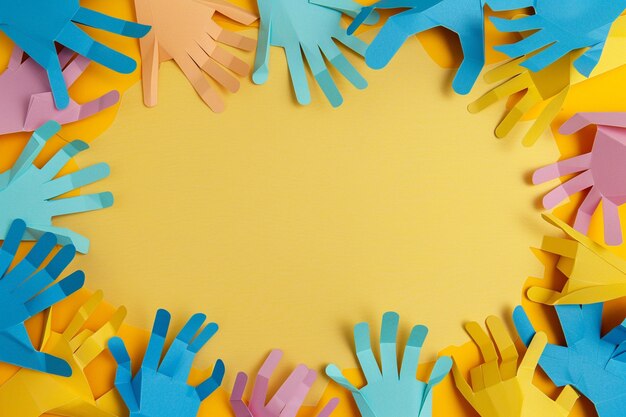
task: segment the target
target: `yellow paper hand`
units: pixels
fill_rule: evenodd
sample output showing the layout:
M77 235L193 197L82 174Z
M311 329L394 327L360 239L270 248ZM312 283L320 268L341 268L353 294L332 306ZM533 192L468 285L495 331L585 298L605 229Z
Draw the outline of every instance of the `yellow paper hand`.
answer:
M142 84L144 92L144 102L148 107L157 105L158 71L160 63L171 59L175 61L204 102L215 112L224 111L224 102L216 90L205 77L205 73L228 91L235 92L239 90L240 82L229 70L241 76L247 76L251 70L249 65L218 44L223 44L247 51L252 51L256 44L254 40L222 28L212 18L218 13L247 26L259 18L251 13L221 0L200 1L196 0L135 0L136 11L138 20L152 26L152 30L140 42L142 62Z
M528 115L534 108L541 106L541 110L530 128L523 137L522 142L525 146L532 146L549 126L561 110L571 86L589 79L582 75L573 67L572 62L583 53L579 51L565 56L543 70L536 72L531 71L519 65L529 57L522 57L503 64L485 73L485 80L489 83L501 83L469 105L468 110L472 113L477 113L499 101L506 99L515 94L525 92L523 96L508 112L495 130L496 137L503 138L507 136L523 117ZM590 78L604 73L626 64L626 58L623 53L626 43L626 15L616 20L609 34L601 59L591 74Z
M472 113L477 113L497 102L515 94L525 91L524 95L508 112L495 130L495 135L499 138L505 138L520 120L536 106L544 102L545 106L531 127L526 133L522 141L524 146L532 146L560 111L570 88L571 56L567 55L548 67L535 73L519 65L527 58L523 57L508 62L489 71L485 75L485 80L489 83L501 83L468 106L468 110Z
M463 396L482 417L567 417L579 396L570 386L566 386L555 401L533 385L532 380L540 357L547 343L547 336L543 333L537 333L518 367L518 353L513 341L501 320L493 315L485 320L491 337L475 322L468 323L465 327L470 336L479 348L485 363L470 370L471 386L465 379L455 359L452 370L455 384Z
M567 224L551 214L543 214L544 219L553 225L563 230L570 239L551 237L545 236L540 249L560 256L556 267L569 278L561 292L539 287L531 287L528 292L528 297L533 301L545 304L588 304L612 300L626 295L626 261L571 227Z
M46 413L63 416L82 417L113 417L118 414L112 414L110 400L115 394L113 390L96 401L84 371L86 366L105 350L108 339L114 336L121 325L126 314L125 307L119 308L101 328L94 332L82 327L94 312L102 300L102 292L97 292L81 307L63 333L50 332L51 320L48 316L44 337L42 350L66 360L72 368L72 375L66 378L38 372L26 369L22 369L0 387L0 404L2 404L2 415L26 417L38 417Z

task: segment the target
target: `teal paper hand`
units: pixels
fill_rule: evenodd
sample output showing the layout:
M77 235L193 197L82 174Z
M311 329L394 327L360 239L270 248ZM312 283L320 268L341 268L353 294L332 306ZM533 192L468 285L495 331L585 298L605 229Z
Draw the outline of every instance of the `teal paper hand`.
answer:
M420 351L428 332L427 327L419 325L414 327L405 348L400 371L398 371L396 340L399 318L398 313L388 312L383 315L380 346L382 373L371 348L369 327L367 323L360 323L355 326L354 333L356 353L368 385L358 389L344 377L337 366L329 365L326 369L327 375L337 383L352 392L355 401L363 417L432 417L432 388L443 380L450 370L452 363L451 357L440 357L435 364L427 384L416 379Z
M56 104L59 109L67 108L70 101L55 47L56 42L102 65L121 73L129 73L135 70L136 64L132 59L94 40L76 24L103 30L124 36L136 38L142 37L149 31L149 27L132 22L121 20L80 6L78 0L22 0L18 2L11 0L0 0L0 29L30 56L35 61L46 70Z
M56 244L56 237L49 233L44 234L26 256L10 270L10 266L14 261L15 255L27 225L21 220L15 220L11 225L0 250L0 361L27 368L63 376L71 376L71 368L67 362L54 356L37 351L33 346L23 322L64 299L82 287L84 283L84 274L80 270L55 283L58 277L74 258L75 250L73 246L66 246L60 249L52 259L41 269L45 259L49 257Z
M87 253L89 246L89 239L70 230L52 226L52 217L100 209L112 206L113 196L108 192L64 198L56 198L66 193L109 176L109 166L103 162L58 178L54 178L73 156L89 147L86 143L76 140L66 145L41 168L37 168L33 162L48 140L60 130L60 124L50 121L35 131L13 167L0 175L0 235L5 234L14 218L23 218L29 228L24 236L24 240L36 240L41 233L50 232L56 236L60 244L73 244L80 253Z
M335 42L335 39L362 56L365 52L367 45L358 38L348 35L340 25L341 12L336 10L310 3L309 0L258 0L261 21L253 77L255 84L262 84L267 81L269 73L269 46L276 46L284 48L291 78L298 103L305 105L311 101L307 78L302 56L303 52L308 64L316 80L333 107L341 106L343 99L326 66L324 57L347 79L357 88L362 89L367 88L367 82L357 71L341 52ZM339 0L335 7L347 14L354 15L362 7L351 0Z
M130 417L169 417L176 416L193 417L197 415L202 401L213 393L221 384L225 370L223 361L217 360L210 377L195 387L188 385L187 380L196 354L218 330L217 324L210 323L200 330L206 318L202 313L192 316L174 340L161 362L161 357L170 321L170 314L165 310L158 310L147 349L139 372L132 378L130 358L122 339L115 337L109 340L108 346L118 365L115 381L116 387L130 411Z
M534 72L540 71L574 50L588 48L574 63L575 68L582 74L588 77L599 61L611 26L626 7L626 0L575 0L564 3L551 0L511 0L507 6L511 9L533 7L536 14L512 20L492 17L492 21L499 30L505 32L516 32L537 31L531 35L520 41L512 44L499 46L495 48L513 58L517 58L540 50L542 51L526 60L522 65Z
M626 322L617 326L602 337L601 333L603 303L584 305L555 305L567 344L567 346L548 344L538 363L554 383L558 386L570 384L590 400L595 406L597 412L600 417L620 417L624 415L626 404ZM528 346L535 334L535 330L522 307L518 306L514 311L513 320L522 341Z

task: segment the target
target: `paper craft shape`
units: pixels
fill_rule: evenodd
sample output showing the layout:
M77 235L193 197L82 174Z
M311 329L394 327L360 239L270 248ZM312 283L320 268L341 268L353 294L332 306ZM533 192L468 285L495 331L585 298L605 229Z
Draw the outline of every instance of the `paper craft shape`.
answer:
M524 146L533 146L541 135L550 125L561 109L569 91L571 80L570 73L571 57L566 56L546 68L536 72L532 72L522 66L524 58L519 58L503 64L487 72L484 77L488 83L501 83L467 106L470 113L477 113L496 103L523 92L523 97L510 109L495 130L496 137L503 138L507 136L523 117L539 104L545 103L545 106L530 128L525 134L522 140Z
M568 279L561 292L541 287L531 287L528 291L528 297L533 301L545 304L586 304L612 300L626 296L626 261L572 228L564 222L551 214L543 214L544 219L553 225L561 229L570 239L559 238L548 236L544 237L541 249L559 256L557 267Z
M21 369L0 387L0 401L4 415L27 417L38 417L46 413L55 415L68 416L116 417L108 411L114 401L114 391L110 391L96 400L85 374L85 369L106 347L106 341L116 334L126 315L125 307L118 308L110 319L95 332L83 327L102 301L102 292L97 292L90 297L76 313L67 327L62 333L51 331L51 313L48 317L43 336L42 350L67 362L71 368L71 372L64 376L46 374L26 369Z
M454 91L460 94L466 94L470 92L485 63L484 28L484 15L483 8L487 2L493 10L509 9L509 5L507 0L387 0L380 0L372 5L362 8L359 14L348 28L348 34L353 33L375 9L389 9L404 8L409 9L393 15L387 20L365 53L365 60L369 67L376 69L380 69L386 66L409 37L436 27L443 27L456 33L459 37L464 56L463 60L452 83ZM319 4L321 0L312 0ZM334 0L322 0L332 2Z
M268 403L267 397L269 381L283 354L281 350L273 350L263 364L255 379L252 395L248 405L244 402L243 397L247 383L248 377L244 372L239 372L236 379L230 400L231 405L236 417L295 417L300 409L306 397L317 377L317 372L302 364L295 368ZM329 401L317 415L317 417L329 417L340 401L335 397Z
M227 90L234 93L239 90L240 82L229 70L240 76L247 76L250 71L249 65L219 45L228 45L246 51L252 51L256 41L220 27L213 19L217 12L241 24L248 25L257 20L257 16L223 0L200 1L194 0L171 1L167 0L135 0L135 4L138 21L152 26L151 32L139 41L142 59L142 82L145 105L152 107L157 104L159 63L170 60L174 60L205 103L215 112L222 112L226 106L215 88L206 79L203 72Z
M533 7L536 14L511 20L495 17L489 17L498 30L505 32L522 32L535 31L533 34L516 43L494 47L512 58L518 58L540 50L537 54L528 57L521 65L535 72L540 71L569 53L584 48L589 48L573 62L574 66L582 75L589 76L599 61L611 26L626 7L626 0L574 0L567 3L567 8L563 9L563 4L549 0L515 0L507 2L510 10Z
M538 417L567 417L579 396L570 386L566 386L559 394L556 400L553 400L533 384L533 377L540 357L547 343L547 336L541 332L529 340L528 349L518 366L519 354L503 322L497 316L489 316L486 321L489 336L476 321L465 324L465 329L480 350L484 363L470 370L471 385L467 382L455 359L452 371L456 387L481 417Z
M597 125L597 131L591 152L554 163L539 169L533 175L533 184L539 184L571 174L579 174L573 178L564 182L546 195L543 200L543 204L546 209L551 209L573 194L589 188L589 192L577 212L574 228L583 233L588 232L592 216L601 201L603 210L605 242L610 245L618 245L623 242L618 207L626 202L626 113L577 113L559 128L561 134L572 134L592 124Z
M196 416L202 401L214 392L221 384L225 370L222 360L217 360L210 377L195 387L188 385L187 380L196 354L211 338L218 330L217 324L209 323L201 329L206 319L204 314L194 314L174 339L163 359L161 357L171 317L168 311L161 309L157 312L147 349L139 372L133 378L130 357L122 339L118 337L113 338L108 342L109 348L118 365L114 384L129 410L131 417L169 417L173 416L190 417Z
M0 29L46 71L55 103L58 109L65 109L70 103L67 87L56 51L55 42L60 44L95 62L121 73L132 73L137 66L134 60L94 40L77 25L84 25L128 37L140 38L146 34L150 27L112 17L80 6L78 0L68 0L60 2L53 2L37 0L25 0L18 3L11 0L0 0Z
M550 125L560 111L570 91L569 87L588 79L575 70L571 64L583 51L578 51L561 58L545 68L536 72L531 71L521 65L527 57L532 57L538 53L534 52L525 57L517 58L485 73L485 80L490 83L501 83L468 106L468 110L472 113L477 113L499 101L523 92L523 98L516 103L496 128L495 135L499 138L507 137L520 120L539 105L543 106L538 115L524 136L522 142L526 146L532 146ZM607 40L605 49L599 62L590 76L594 77L624 65L623 52L625 44L626 24L626 17L619 17L613 26Z
M107 208L113 204L113 195L109 192L62 198L56 198L64 194L107 177L109 173L109 166L103 162L57 178L55 177L71 158L88 148L87 144L79 140L74 140L66 145L41 168L36 167L33 162L48 140L60 130L60 124L51 120L35 131L12 168L0 174L0 235L4 235L13 219L23 218L29 228L23 236L23 240L36 240L42 233L49 232L55 234L60 245L73 244L80 253L87 253L89 248L89 239L73 231L52 225L52 218L57 216Z
M253 81L257 84L265 84L269 75L269 46L276 46L284 48L292 83L298 103L305 105L311 101L306 72L302 56L303 52L316 81L333 107L342 105L343 99L326 66L325 59L331 64L349 81L358 89L367 88L367 82L357 71L341 52L334 40L336 40L363 57L367 46L362 40L347 34L340 25L341 13L354 16L362 7L351 0L339 0L330 8L311 3L307 0L258 0L261 21L253 75ZM373 24L378 18L374 16L366 21Z
M566 340L567 346L548 344L539 360L539 364L556 386L571 385L594 404L599 417L616 417L623 416L626 405L626 357L625 353L626 341L626 323L619 324L601 338L601 330L603 303L586 305L561 305L555 306ZM518 305L513 314L514 323L523 342L528 345L535 335L535 330L522 307Z
M65 246L58 251L53 258L42 267L56 245L56 237L50 233L43 234L29 253L12 268L16 253L26 229L26 225L23 220L19 219L12 222L0 250L0 361L22 367L53 374L67 376L71 374L71 369L67 362L59 357L38 351L33 347L25 327L25 321L64 299L82 287L84 283L84 272L76 271L59 281L55 281L74 258L75 250L73 246Z
M442 381L450 370L453 361L447 356L438 358L427 383L417 380L416 376L420 352L428 332L426 326L418 325L413 328L404 351L400 371L398 367L396 340L399 320L399 315L394 312L387 312L383 316L380 340L381 368L378 364L371 347L369 325L365 322L355 325L354 332L356 354L365 377L367 381L367 385L359 389L344 377L338 367L332 364L327 366L326 373L334 381L351 392L362 417L386 417L399 416L428 417L432 415L432 388Z
M2 94L0 98L0 134L5 134L26 131L30 132L41 126L49 120L53 120L61 124L65 124L84 119L112 106L118 102L120 96L118 91L111 91L100 97L84 104L78 104L74 100L70 100L68 107L61 111L55 108L45 70L29 57L23 62L23 51L16 45L11 55L8 67L0 76L0 90ZM58 58L66 85L69 87L83 74L90 62L86 57L79 56L71 62L74 53L65 47L59 54Z

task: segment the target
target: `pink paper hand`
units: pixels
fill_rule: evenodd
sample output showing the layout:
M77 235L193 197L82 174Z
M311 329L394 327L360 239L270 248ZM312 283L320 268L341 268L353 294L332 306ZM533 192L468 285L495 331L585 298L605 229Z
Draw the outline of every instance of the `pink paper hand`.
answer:
M597 131L591 152L546 166L534 172L533 183L538 184L567 175L581 173L558 186L544 197L543 204L546 209L550 209L577 192L591 188L577 212L574 228L583 233L587 233L593 214L601 201L603 206L605 242L610 245L618 245L622 243L622 238L618 207L626 202L626 113L578 113L560 127L560 132L564 134L572 134L591 124L597 125Z
M8 67L0 76L0 124L0 134L33 131L49 120L53 120L61 124L66 124L87 118L115 104L119 99L118 91L112 91L94 100L84 104L79 104L72 100L66 109L60 110L56 109L45 69L29 58L22 62L24 52L16 45L12 53ZM63 70L63 76L69 88L85 70L91 61L81 55L71 61L74 54L70 49L63 49L59 54L59 60Z
M273 350L264 363L255 379L253 391L248 405L246 405L242 398L246 387L248 376L241 371L237 376L230 400L231 405L236 417L296 417L310 389L317 377L317 372L303 365L297 366L267 404L266 399L270 378L281 358L283 353L279 350ZM329 417L338 404L338 399L335 398L328 402L316 417Z

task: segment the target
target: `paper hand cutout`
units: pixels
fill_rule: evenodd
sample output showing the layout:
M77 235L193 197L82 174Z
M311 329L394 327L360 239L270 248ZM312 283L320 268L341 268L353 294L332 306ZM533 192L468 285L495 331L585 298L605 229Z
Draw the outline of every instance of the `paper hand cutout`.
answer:
M386 9L405 8L409 9L392 16L387 20L378 34L365 53L366 62L371 68L378 69L385 67L409 37L436 27L443 27L456 33L459 37L464 57L452 84L454 91L460 94L466 94L470 92L484 65L485 59L484 34L484 6L486 2L495 10L500 10L508 7L509 0L492 0L488 2L484 0L380 0L371 6L363 7L348 29L349 34L353 33L375 9ZM321 0L315 0L316 4Z
M13 167L0 175L0 235L5 234L12 220L18 218L24 219L28 227L23 240L35 240L41 233L48 232L53 233L61 244L73 244L79 252L86 253L89 248L89 239L70 230L52 226L52 217L101 209L111 206L113 202L112 194L107 192L64 198L56 198L64 194L107 177L110 169L106 163L100 163L60 177L54 178L73 156L89 147L86 143L76 140L66 145L41 168L37 168L33 163L48 140L58 132L61 126L52 120L35 131Z
M501 32L518 32L537 31L526 38L513 44L498 46L494 48L513 58L518 58L536 51L542 50L526 60L522 65L534 72L540 71L571 52L583 48L589 48L573 62L575 67L582 75L589 76L599 61L611 26L626 7L626 0L575 0L568 2L566 11L563 4L549 0L508 0L510 10L529 7L533 7L535 11L534 15L511 20L494 17L490 19Z
M522 66L523 57L501 65L485 73L485 80L489 83L501 83L468 106L468 110L472 113L479 112L499 101L507 99L511 96L523 92L523 96L506 115L495 130L496 137L501 138L506 137L522 118L536 106L544 102L546 104L539 116L525 135L522 141L524 146L532 146L549 126L560 111L569 91L571 79L570 74L570 68L571 58L567 56L548 67L538 72L532 72Z
M567 417L579 396L570 386L566 386L555 401L542 392L532 382L539 359L547 343L546 333L539 333L527 341L529 346L518 367L518 352L502 321L497 317L491 316L485 321L491 337L483 330L477 322L469 322L465 327L471 338L479 348L485 363L470 370L472 387L467 381L455 361L452 370L455 383L459 391L478 413L482 417Z
M348 35L340 25L341 13L353 15L362 7L351 0L340 0L327 7L311 3L307 0L258 0L261 19L253 77L255 84L263 84L267 81L269 73L269 46L276 46L284 48L292 83L298 103L305 105L311 101L306 72L302 56L303 52L316 81L333 107L337 107L342 104L343 99L326 66L325 59L358 89L367 88L367 81L363 78L346 58L335 43L335 39L360 55L364 54L367 46L364 42L353 36ZM367 22L375 22L377 16Z
M399 318L398 313L388 312L383 315L380 342L380 349L382 373L371 347L369 325L363 322L356 325L354 331L356 353L368 385L358 389L344 377L336 365L327 365L326 372L329 377L347 390L351 391L362 417L389 417L396 416L419 417L430 417L432 413L432 388L443 380L449 371L452 364L450 357L440 357L435 364L427 383L417 380L416 376L420 352L428 332L426 326L418 325L413 328L404 351L400 372L398 369L396 340Z
M543 287L531 287L528 291L528 297L533 301L545 304L586 304L612 300L626 296L626 261L572 228L552 214L544 214L544 219L565 232L572 239L567 239L545 236L541 248L547 252L560 256L556 266L568 279L562 291L558 292Z
M539 361L540 366L557 386L570 384L585 396L594 404L599 417L622 417L626 406L626 355L624 354L626 345L626 330L625 323L620 324L601 338L602 313L603 305L599 303L587 305L561 305L555 306L565 336L567 347L548 344ZM514 323L523 342L528 345L535 335L535 331L522 307L518 306L513 313Z
M14 220L11 225L0 250L0 361L22 367L53 374L67 376L71 374L71 370L67 362L60 358L35 350L24 325L25 321L64 299L82 287L84 283L84 275L82 271L77 271L55 283L58 277L74 258L75 250L73 246L65 246L42 268L45 260L50 255L56 244L56 237L49 233L44 234L26 256L11 269L10 265L14 262L16 253L26 229L25 223L21 220Z
M157 105L158 78L159 64L170 59L175 61L205 103L215 112L224 111L224 101L203 75L203 71L228 91L235 92L239 90L240 84L238 79L229 72L225 68L241 76L247 76L250 70L249 65L219 45L224 44L247 51L253 50L255 45L254 40L222 28L212 19L218 12L241 24L251 25L258 17L223 0L209 0L205 1L189 0L174 1L168 0L135 0L138 21L152 25L152 31L140 41L142 61L142 82L144 94L144 103L151 107Z
M106 402L115 392L111 391L96 400L85 374L85 368L105 349L107 340L116 334L126 314L126 310L121 306L104 325L94 332L83 327L102 301L102 292L97 292L88 299L77 312L65 330L61 334L50 330L51 316L45 326L42 350L65 360L71 367L71 376L58 376L22 369L0 387L0 401L3 405L3 411L6 415L26 417L37 417L46 413L55 415L85 417L115 417L101 407L101 402Z
M84 104L79 104L71 99L68 107L61 111L55 108L45 70L29 57L22 63L23 52L17 45L13 50L7 70L0 75L0 90L2 94L0 98L0 134L4 134L27 131L33 131L49 120L54 120L61 124L71 123L91 116L117 103L120 96L118 91L112 91L94 100ZM74 53L64 47L58 55L58 59L61 66L64 79L69 88L83 73L90 62L87 58L80 56L70 62Z
M18 3L12 0L0 0L0 29L46 71L56 106L60 109L66 108L70 102L66 84L56 50L55 42L60 44L95 62L121 73L131 73L137 67L134 60L94 40L76 24L100 29L127 37L140 38L146 34L150 27L112 17L80 6L78 0L53 1L25 0Z
M161 357L170 321L170 313L162 309L157 312L148 346L139 372L133 378L130 358L122 339L116 337L109 340L109 348L118 365L114 384L129 410L131 417L162 417L179 416L192 417L197 415L201 402L215 391L221 384L225 370L223 361L217 360L210 377L196 387L189 386L187 381L195 355L219 329L216 323L210 323L200 330L206 318L204 314L193 315L175 338L161 362Z
M317 377L317 372L302 365L297 366L268 403L267 396L269 381L283 354L281 350L273 350L264 363L255 379L253 391L249 404L245 404L243 397L248 378L246 374L242 372L238 373L230 400L231 405L236 417L295 417ZM338 399L334 398L327 403L316 417L329 417L339 403Z
M552 164L537 170L533 175L533 184L539 184L568 175L578 173L574 178L565 182L547 194L542 201L545 209L551 209L570 196L585 189L591 188L577 212L574 228L583 233L587 233L593 214L601 201L603 209L605 242L610 245L618 245L622 243L622 238L618 207L626 202L626 113L578 113L562 125L559 131L563 134L572 134L592 124L597 124L597 132L591 152Z

